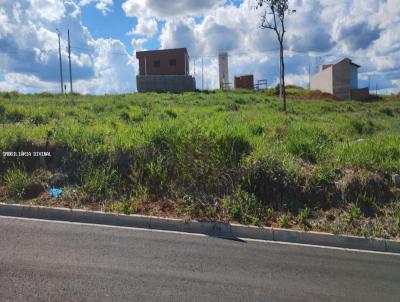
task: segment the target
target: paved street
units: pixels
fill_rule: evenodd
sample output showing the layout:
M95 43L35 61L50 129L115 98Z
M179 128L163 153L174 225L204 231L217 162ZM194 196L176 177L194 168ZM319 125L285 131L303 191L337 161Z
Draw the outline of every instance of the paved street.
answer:
M22 220L0 217L0 301L197 301L400 301L400 256L387 255L260 242L244 242L208 237L129 229L40 221Z

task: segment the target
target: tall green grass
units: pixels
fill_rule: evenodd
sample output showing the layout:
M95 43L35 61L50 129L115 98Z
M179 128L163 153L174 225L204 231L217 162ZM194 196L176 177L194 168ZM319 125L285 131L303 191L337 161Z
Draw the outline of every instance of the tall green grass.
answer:
M29 174L40 168L67 174L70 184L79 187L88 201L95 201L130 198L142 189L159 198L191 196L196 200L210 200L214 197L222 198L244 192L241 198L254 204L253 197L264 205L270 204L284 207L301 208L311 205L326 205L340 198L334 183L342 179L346 170L361 170L380 175L388 182L392 174L400 172L400 102L395 100L383 100L373 103L301 100L302 96L306 97L307 91L291 87L288 95L296 98L289 101L288 114L282 112L274 89L257 92L220 92L173 94L128 94L112 96L61 96L48 94L20 95L16 93L0 93L0 151L14 151L49 150L54 155L44 163L37 158L0 157L0 177L4 185L6 171L11 168L21 169ZM258 216L250 212L249 217Z

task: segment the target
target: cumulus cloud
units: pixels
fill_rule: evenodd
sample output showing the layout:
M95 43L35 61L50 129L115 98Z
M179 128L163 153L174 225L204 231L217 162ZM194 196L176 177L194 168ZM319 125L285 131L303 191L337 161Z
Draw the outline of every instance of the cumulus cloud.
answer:
M113 5L113 0L80 0L79 2L79 6L83 6L88 5L92 3L96 3L95 7L102 12L103 15L107 15L111 10L111 8Z
M313 66L311 72L318 69L318 65L325 63L334 63L345 57L350 57L363 66L360 72L387 73L393 69L396 77L400 76L395 70L400 70L399 56L400 50L400 36L392 33L400 30L399 6L392 0L380 2L369 0L364 1L358 0L339 1L329 0L290 0L290 8L296 9L297 13L287 16L286 50L286 66L289 83L307 86L309 65ZM161 48L178 47L187 47L192 56L216 56L220 50L230 51L232 75L236 73L253 73L262 77L270 77L270 83L276 82L278 71L277 58L272 58L278 46L275 35L272 31L259 29L260 19L260 10L254 10L254 1L244 0L239 6L230 4L219 6L207 13L200 19L196 19L190 16L183 16L166 21L160 35ZM236 65L236 61L243 61L235 58L238 54L246 54L249 58L241 65ZM259 63L262 58L264 63ZM210 64L210 68L215 65Z
M127 53L125 45L121 41L114 39L98 39L90 42L90 46L92 46L95 52L94 55L94 72L95 76L89 80L85 80L77 81L75 85L80 93L105 93L109 94L114 93L128 92L133 90L133 86L135 82L135 59Z
M128 0L123 3L122 7L127 16L146 17L155 17L158 19L169 19L178 16L198 16L203 14L224 3L226 0L176 0L172 1L158 0Z
M143 44L147 42L148 40L144 38L142 38L134 39L136 38L132 39L131 43L133 47L136 51L140 51L143 50Z
M133 91L135 87L135 82L131 75L135 74L135 65L131 62L133 57L128 54L124 45L120 41L112 39L94 39L81 21L80 8L75 2L55 0L27 0L16 2L9 0L2 0L3 7L0 11L0 28L5 30L0 30L0 74L4 74L4 78L1 82L0 89L4 90L35 91L45 90L58 91L59 71L58 38L56 28L60 28L63 71L66 80L68 76L68 61L66 28L71 29L71 56L74 85L78 92L93 93L116 93L120 91ZM42 5L47 5L44 11Z
M149 38L153 37L157 32L158 30L158 24L155 18L138 18L138 22L136 26L132 31L128 32L129 35L140 35Z
M376 40L380 37L380 31L377 27L373 28L370 27L367 22L364 21L341 28L339 35L339 39L344 42L349 49L350 50L366 49Z
M77 88L87 92L107 93L133 90L135 86L136 60L118 39L94 39L81 21L80 6L93 4L104 13L109 13L114 2L109 0L82 0L78 1L44 0L0 0L0 74L4 74L4 80L0 77L0 90L12 86L12 81L26 80L31 87L37 85L38 89L49 89L57 86L58 74L58 42L55 28L60 28L62 33L63 64L67 66L65 31L68 25L71 30L73 51L72 56L74 75L77 81ZM130 43L135 50L141 50L147 41L151 46L158 40L160 48L187 47L191 58L191 71L194 72L194 60L197 64L196 75L198 86L201 81L199 70L200 57L204 57L204 77L209 88L218 88L218 71L217 56L220 51L229 51L231 82L234 75L253 73L256 79L267 79L271 85L277 82L279 70L276 35L272 31L259 29L261 11L254 9L255 0L230 1L224 0L176 0L172 1L158 0L123 0L122 8L127 16L137 21L135 26L129 33L134 36ZM292 84L307 85L309 65L312 73L321 64L334 63L348 56L361 65L360 76L363 86L367 75L379 79L379 84L388 89L399 89L400 67L400 34L400 7L397 0L378 1L374 0L290 0L290 6L298 12L287 17L286 54L287 81Z

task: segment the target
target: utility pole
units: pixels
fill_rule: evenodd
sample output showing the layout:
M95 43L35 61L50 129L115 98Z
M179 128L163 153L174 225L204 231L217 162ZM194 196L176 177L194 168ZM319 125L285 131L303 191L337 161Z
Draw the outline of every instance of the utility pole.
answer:
M71 59L71 52L70 41L70 37L69 28L68 31L68 52L69 64L69 68L70 84L70 91L71 95L73 93L72 80L72 76Z
M60 33L58 29L56 29L58 34L59 50L59 57L60 73L60 80L61 90L61 94L65 93L64 92L63 78L62 65L61 50Z
M204 59L202 56L202 90L204 90Z

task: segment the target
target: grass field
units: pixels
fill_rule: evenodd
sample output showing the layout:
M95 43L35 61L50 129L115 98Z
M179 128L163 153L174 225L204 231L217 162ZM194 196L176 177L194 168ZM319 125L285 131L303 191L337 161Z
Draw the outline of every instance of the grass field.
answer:
M73 207L85 207L125 213L136 213L239 222L249 224L270 225L381 237L400 238L400 194L393 181L393 176L400 173L400 100L396 97L388 97L365 103L352 101L316 100L309 92L289 86L288 114L283 113L274 89L258 92L243 91L175 94L131 94L111 96L60 96L48 94L28 95L0 93L0 200ZM31 151L51 152L51 157L19 156L5 156L4 152ZM53 186L63 187L63 195L57 199L51 198L47 189Z

